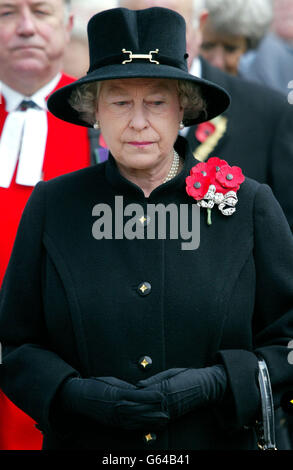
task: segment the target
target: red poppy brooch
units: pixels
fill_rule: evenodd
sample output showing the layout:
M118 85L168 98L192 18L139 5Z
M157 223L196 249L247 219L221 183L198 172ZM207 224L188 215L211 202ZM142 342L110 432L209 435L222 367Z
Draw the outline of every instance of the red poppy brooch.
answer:
M211 226L211 210L216 204L223 215L230 216L236 211L235 207L238 201L237 192L245 179L241 169L236 166L230 167L227 162L216 157L212 157L206 162L199 163L192 168L189 175L186 179L186 190L188 195L192 197L197 201L197 205L207 209L207 223Z

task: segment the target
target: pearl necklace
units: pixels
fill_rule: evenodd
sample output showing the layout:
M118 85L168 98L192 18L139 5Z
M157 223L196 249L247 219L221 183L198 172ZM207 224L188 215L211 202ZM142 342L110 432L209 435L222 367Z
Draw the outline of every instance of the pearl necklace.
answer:
M163 182L164 183L168 182L170 180L176 176L178 171L180 162L180 158L177 152L173 148L173 161L170 169L167 176L166 177Z

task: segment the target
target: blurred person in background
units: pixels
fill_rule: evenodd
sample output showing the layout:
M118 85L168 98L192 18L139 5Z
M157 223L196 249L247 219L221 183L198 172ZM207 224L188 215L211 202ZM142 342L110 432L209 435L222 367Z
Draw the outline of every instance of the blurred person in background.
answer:
M40 2L35 0L0 0L0 123L0 224L1 228L0 241L0 286L10 257L19 222L25 205L35 185L41 180L46 180L88 166L90 162L89 141L86 129L63 122L47 112L46 102L49 95L57 89L70 83L75 80L62 72L64 50L69 40L73 22L69 0L53 0ZM33 421L13 404L4 394L0 391L0 450L34 449L41 449L42 439L41 433L34 427Z
M255 51L251 51L241 57L239 68L239 73L245 78L268 86L279 91L287 96L289 92L288 88L293 79L293 0L273 0L273 20L270 30L265 36Z
M293 108L281 94L270 89L229 74L212 65L199 55L199 47L202 40L202 33L204 25L208 17L208 13L201 0L183 0L179 2L172 0L120 0L119 5L123 7L137 9L147 8L153 6L160 6L173 9L184 17L187 25L187 51L189 55L189 69L192 74L218 84L228 91L232 99L230 107L220 116L212 120L185 129L181 132L188 140L196 159L204 161L213 156L220 156L232 164L243 168L247 175L256 180L271 186L287 217L292 231L293 229L293 202L292 191L293 165L293 141L292 137L293 121Z
M77 78L84 76L87 72L89 68L89 50L87 32L87 26L88 22L93 15L106 9L116 8L117 4L117 0L71 0L72 12L74 16L74 22L70 40L66 47L64 57L64 72ZM90 146L90 158L92 164L103 163L108 157L108 150L99 130L92 127L88 129L88 134Z
M200 49L200 54L214 66L219 68L224 71L233 75L237 75L240 57L249 50L256 48L258 44L269 28L272 18L272 0L204 0L204 5L209 14L203 26L202 33L202 43Z
M117 0L71 0L72 10L74 17L74 22L69 43L66 48L64 58L64 72L74 77L79 78L87 73L89 66L89 57L87 33L87 25L90 18L95 14L103 10L113 8L117 6Z

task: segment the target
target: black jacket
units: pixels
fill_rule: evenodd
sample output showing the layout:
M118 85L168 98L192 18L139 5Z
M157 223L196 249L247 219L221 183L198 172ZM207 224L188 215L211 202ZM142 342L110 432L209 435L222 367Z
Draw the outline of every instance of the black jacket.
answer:
M293 192L292 188L293 172L293 106L288 103L287 97L280 94L267 87L252 83L225 73L201 59L202 69L202 77L219 85L228 91L232 99L231 104L223 116L227 118L227 127L224 133L220 130L218 137L210 146L205 157L218 156L229 162L230 165L237 165L241 167L247 176L259 182L268 184L272 189L275 196L281 205L293 231ZM199 156L198 149L201 144L195 135L196 127L192 126L189 131L187 137L195 156Z
M291 231L283 214L269 187L247 178L238 191L239 202L235 213L227 218L215 207L212 211L212 226L206 224L206 211L201 209L200 246L195 250L181 250L181 239L95 239L92 234L93 223L98 219L92 215L93 207L100 202L113 206L115 196L122 195L124 204L137 203L146 208L146 203L186 204L190 207L195 201L185 192L185 178L196 161L185 146L185 140L178 139L176 151L185 156L185 166L180 175L153 191L147 200L140 188L121 177L112 157L105 163L37 184L23 214L12 255L1 291L0 304L0 338L3 348L0 384L5 394L36 421L45 434L44 449L255 449L256 443L253 427L259 412L259 392L257 384L257 354L263 355L268 364L274 391L275 405L279 406L282 394L293 385L293 369L287 360L289 340L293 338L293 244ZM224 402L218 406L197 410L173 422L157 433L157 439L147 444L142 437L153 430L121 432L81 418L50 415L50 407L62 382L71 375L92 376L115 376L134 384L141 379L173 367L203 367L219 363L224 364L228 375L229 386ZM145 368L140 366L141 357L150 356L153 364ZM144 294L138 289L142 282L148 282L151 286Z

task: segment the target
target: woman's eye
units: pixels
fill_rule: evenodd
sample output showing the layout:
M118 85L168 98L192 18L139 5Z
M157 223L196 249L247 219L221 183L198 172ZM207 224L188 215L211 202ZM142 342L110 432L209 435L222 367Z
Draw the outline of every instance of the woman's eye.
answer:
M152 101L148 103L150 105L156 107L162 106L165 102L161 100L154 100L156 101Z
M119 101L114 103L116 106L122 107L130 103L126 101Z
M3 11L1 12L0 13L0 17L3 17L8 16L13 14L13 11Z

